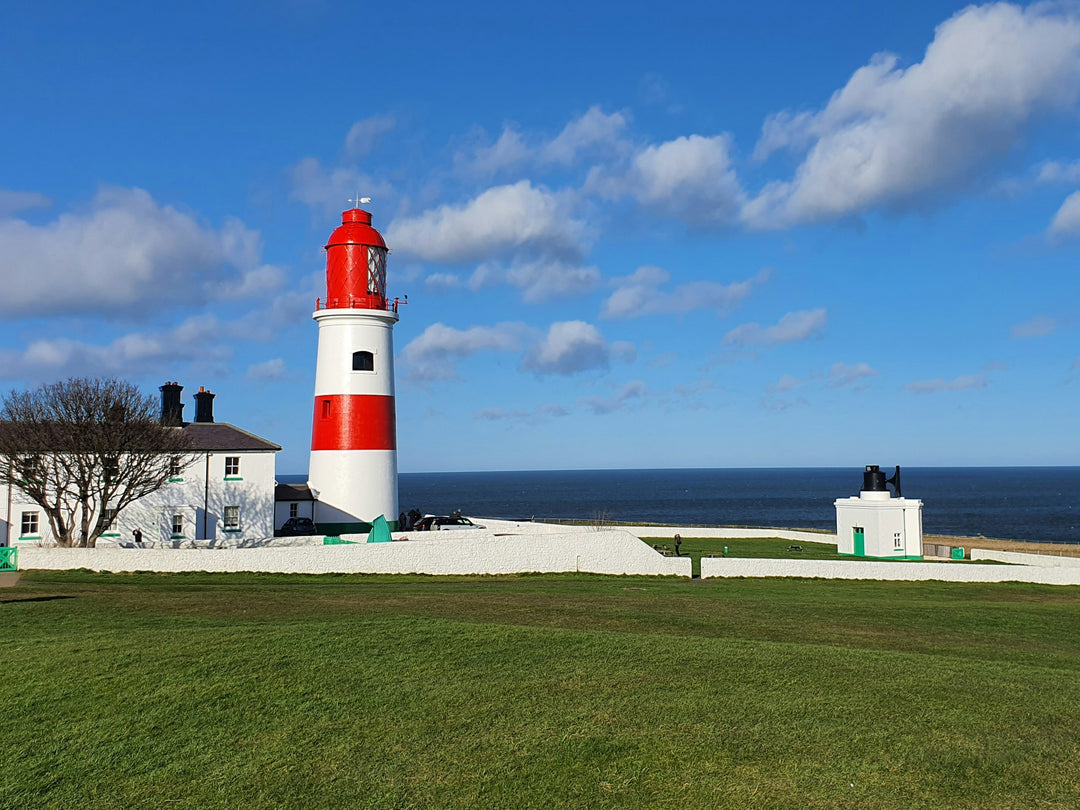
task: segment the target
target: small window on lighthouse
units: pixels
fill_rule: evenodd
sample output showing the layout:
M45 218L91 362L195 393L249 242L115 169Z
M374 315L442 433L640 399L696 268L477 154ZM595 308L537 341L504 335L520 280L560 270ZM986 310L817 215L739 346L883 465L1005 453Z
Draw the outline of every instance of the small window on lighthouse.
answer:
M322 402L322 418L326 419L330 418L331 414L331 400L325 398Z
M372 352L368 351L359 351L353 353L353 371L374 371L374 357Z

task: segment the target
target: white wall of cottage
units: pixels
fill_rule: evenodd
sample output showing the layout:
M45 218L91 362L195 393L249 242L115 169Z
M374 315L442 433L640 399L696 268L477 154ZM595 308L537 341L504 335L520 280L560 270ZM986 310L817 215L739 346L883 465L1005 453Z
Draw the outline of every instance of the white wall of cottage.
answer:
M161 489L128 506L102 538L130 542L136 528L142 531L143 539L157 541L231 538L241 540L271 537L274 529L275 451L199 451L195 461ZM19 545L52 545L55 541L43 510L16 487L2 486L0 490L0 544ZM23 535L23 514L33 512L38 514L38 530L36 534ZM239 507L239 526L234 528L225 526L226 510L229 506ZM229 457L239 459L239 472L235 475L226 475L226 461ZM179 516L180 532L173 532L173 516Z

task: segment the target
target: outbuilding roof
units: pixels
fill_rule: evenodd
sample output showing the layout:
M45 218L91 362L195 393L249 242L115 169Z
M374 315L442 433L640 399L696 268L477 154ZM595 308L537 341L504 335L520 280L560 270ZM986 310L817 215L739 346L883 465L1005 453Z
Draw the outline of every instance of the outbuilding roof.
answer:
M306 484L276 484L274 494L275 502L300 501L313 501L314 497L308 485Z

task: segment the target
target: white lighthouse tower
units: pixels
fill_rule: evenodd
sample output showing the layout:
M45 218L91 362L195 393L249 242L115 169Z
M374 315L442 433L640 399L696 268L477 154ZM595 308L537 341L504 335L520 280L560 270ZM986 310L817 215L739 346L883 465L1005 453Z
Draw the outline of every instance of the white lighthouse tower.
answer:
M383 515L393 528L397 526L398 511L393 328L397 321L398 300L387 303L386 292L387 247L380 233L371 226L372 214L357 207L343 212L341 225L332 234L327 244L327 297L318 300L313 316L319 327L312 437L308 482L316 501L314 520L323 534L366 532L376 518Z

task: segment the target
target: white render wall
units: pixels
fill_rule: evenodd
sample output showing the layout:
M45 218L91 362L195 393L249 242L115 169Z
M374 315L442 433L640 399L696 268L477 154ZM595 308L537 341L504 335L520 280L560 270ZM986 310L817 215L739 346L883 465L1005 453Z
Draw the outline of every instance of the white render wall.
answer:
M1013 552L972 548L970 554L971 560L989 560L1003 562L1018 565L1024 565L1051 568L1080 568L1080 558L1019 552Z
M314 401L325 395L372 395L395 397L393 327L398 319L397 313L381 310L353 309L325 309L312 314L319 327ZM391 522L398 518L397 450L313 450L310 455L308 483L319 501L313 521L329 523L371 522L381 515ZM354 371L352 367L353 352L370 351L374 356L374 371Z
M398 483L396 450L325 450L311 452L308 484L317 499L313 520L317 523L340 523L373 522L380 514L390 521L396 521L398 516Z
M316 366L315 395L372 395L395 396L393 344L393 327L398 320L397 314L389 311L360 309L323 309L312 314L319 326ZM352 357L355 351L371 351L374 356L374 371L353 371Z
M198 454L194 463L182 471L181 480L169 482L161 489L135 502L122 511L113 528L101 536L103 541L115 540L130 541L135 528L140 528L145 541L163 542L175 539L186 541L223 538L248 539L267 537L273 535L275 470L275 453L271 451L205 451ZM43 510L17 489L11 492L10 519L7 514L7 487L0 489L0 516L11 523L10 544L21 546L51 545L55 542ZM31 539L19 538L23 511L39 512L39 534ZM224 526L224 506L240 506L240 530L226 532ZM227 456L240 457L240 475L226 481L224 460ZM172 538L171 519L174 514L184 515L183 538Z
M701 578L742 577L784 577L908 581L987 582L1022 582L1058 585L1080 585L1080 567L1066 568L1053 568L1013 565L979 565L967 563L935 563L921 562L842 560L837 561L808 560L713 558L701 559Z
M922 502L916 499L900 498L891 498L888 492L862 492L859 497L837 499L834 503L836 509L838 554L854 554L853 527L860 526L864 528L865 555L879 558L898 557L922 557ZM894 534L900 534L900 549L894 545Z
M171 572L190 571L224 572L245 571L289 573L365 573L484 574L588 572L606 574L691 576L691 560L687 557L667 558L625 531L595 532L583 537L580 533L501 537L485 531L412 533L410 541L366 544L364 535L348 536L359 543L332 546L308 545L285 547L188 549L130 549L126 548L68 549L30 547L20 548L19 569L85 569L114 572L157 571Z
M776 538L800 542L835 544L837 540L835 535L830 532L817 532L785 529L729 527L710 528L667 526L637 526L619 525L604 528L616 529L628 532L639 538L673 538L676 533L685 537L725 539L744 538ZM596 527L585 525L565 525L525 521L509 521L487 518L473 517L473 521L497 533L525 533L532 534L581 532L588 533L597 531Z
M275 503L274 526L275 530L280 528L292 515L290 513L290 505L295 503L297 506L297 512L296 517L313 519L313 506L314 502L310 500L297 500L295 501L283 501Z

